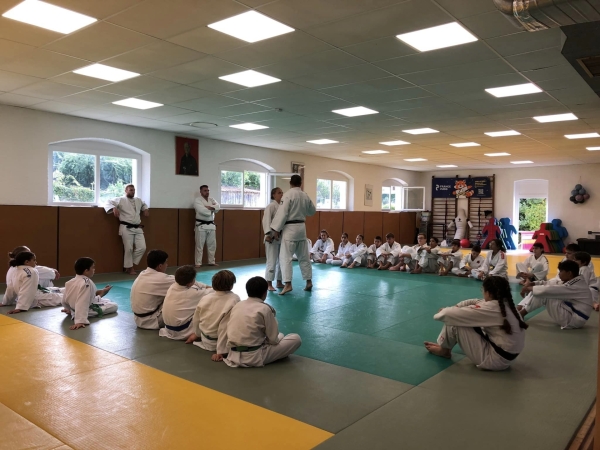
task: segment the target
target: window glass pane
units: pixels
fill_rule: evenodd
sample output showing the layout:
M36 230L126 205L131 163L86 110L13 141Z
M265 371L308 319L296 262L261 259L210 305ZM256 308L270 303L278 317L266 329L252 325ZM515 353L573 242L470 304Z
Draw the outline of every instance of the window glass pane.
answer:
M100 156L100 194L99 203L102 205L109 199L124 195L124 189L127 184L134 183L133 176L133 172L136 161L132 159L115 157Z
M61 152L53 152L53 202L78 202L95 203L95 165L96 157L92 155Z
M335 181L334 179L333 184L332 207L334 209L346 209L347 183L343 181Z
M221 171L221 205L243 205L243 172L227 171Z
M518 227L520 231L537 231L542 223L546 222L547 212L547 198L519 198L519 223Z
M391 208L390 207L390 187L382 187L382 209L386 210Z
M406 210L424 210L424 187L407 187L403 189L404 204L402 209Z
M265 200L266 180L265 173L254 172L250 171L244 171L244 199L243 203L244 207L252 207L261 208L265 206Z
M402 187L398 186L393 186L389 189L391 189L390 198L390 210L400 210L401 208L400 201L401 197L401 193Z
M317 208L322 209L331 209L331 180L317 179Z

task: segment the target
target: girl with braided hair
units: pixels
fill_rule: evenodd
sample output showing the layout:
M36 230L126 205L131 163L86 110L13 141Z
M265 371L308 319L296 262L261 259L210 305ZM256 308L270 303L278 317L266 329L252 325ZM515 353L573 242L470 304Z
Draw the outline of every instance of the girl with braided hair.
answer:
M443 308L434 316L435 320L442 321L444 325L436 343L430 342L425 342L426 349L431 353L440 357L451 358L451 350L457 343L461 347L465 354L481 369L498 371L507 369L524 348L525 335L524 331L529 327L522 319L514 304L508 280L500 276L487 276L483 283L484 299L472 299L463 301L452 307Z

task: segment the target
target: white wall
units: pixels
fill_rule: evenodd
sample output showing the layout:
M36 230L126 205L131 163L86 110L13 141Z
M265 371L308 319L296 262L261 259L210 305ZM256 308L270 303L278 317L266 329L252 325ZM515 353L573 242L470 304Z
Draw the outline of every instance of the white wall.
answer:
M174 208L191 206L193 199L201 184L208 184L216 195L219 179L218 164L236 158L246 158L262 161L280 172L290 172L292 160L305 163L305 190L314 200L316 193L316 178L324 172L331 170L344 172L353 177L354 192L350 192L349 199L354 198L354 211L380 210L382 181L389 178L398 178L407 182L409 186L419 186L424 177L419 173L330 159L200 138L199 177L181 176L175 175L174 133L154 130L2 105L0 111L0 204L47 205L48 173L48 143L78 138L101 138L115 140L138 148L151 154L150 191L150 203L152 207ZM374 184L373 207L364 206L364 184Z
M574 241L578 238L588 238L587 231L600 231L600 164L587 164L584 165L535 167L487 170L466 170L462 172L451 171L426 172L422 181L426 188L427 209L431 209L431 177L453 177L457 174L461 176L483 176L496 175L495 196L495 209L494 213L497 218L509 217L516 228L518 218L513 210L514 204L514 182L518 180L533 179L549 179L548 194L548 220L561 219L568 231L570 240ZM582 184L590 195L590 199L584 203L576 205L569 201L570 193L576 184Z

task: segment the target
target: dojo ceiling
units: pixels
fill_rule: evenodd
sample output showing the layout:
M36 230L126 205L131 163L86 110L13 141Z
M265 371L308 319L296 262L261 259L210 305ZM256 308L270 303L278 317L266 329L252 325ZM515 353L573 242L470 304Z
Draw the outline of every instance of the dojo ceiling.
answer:
M414 170L435 170L437 166L455 165L463 169L515 167L514 162L532 161L529 166L600 163L600 153L586 148L600 148L600 137L577 138L573 136L600 132L600 99L561 53L565 37L559 28L532 33L521 31L494 7L493 0L168 0L50 0L51 4L79 13L82 24L93 22L67 35L0 16L0 103L22 107L245 144ZM415 35L397 36L452 23L444 31L456 31L460 35L443 37L444 42L466 37L466 43L436 50L421 51ZM507 93L485 90L527 84L534 93L495 97ZM18 13L19 0L0 0L0 14ZM576 119L549 123L533 117L573 114ZM225 33L231 17L237 38ZM239 23L247 18L263 21L257 26ZM272 26L279 35L261 40ZM44 12L35 20L46 21L50 13Z

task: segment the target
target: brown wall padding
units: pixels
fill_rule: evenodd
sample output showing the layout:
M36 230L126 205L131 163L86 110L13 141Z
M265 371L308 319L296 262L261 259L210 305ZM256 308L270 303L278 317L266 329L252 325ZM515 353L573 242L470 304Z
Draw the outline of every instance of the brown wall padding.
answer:
M355 243L355 239L358 234L364 234L364 212L348 212L343 212L343 232L348 233L350 243Z
M5 275L7 268L4 257L8 261L7 254L16 247L24 245L29 247L36 255L38 264L58 269L57 237L58 223L58 209L53 207L33 206L1 205L0 210L0 256L0 278L0 283L5 283Z
M178 209L179 222L178 253L177 265L194 264L195 252L195 211L192 209ZM223 250L222 245L224 211L220 211L215 216L215 223L217 230L216 236L217 244L217 249L215 253L215 258L216 262L222 261ZM206 246L203 253L203 264L207 264Z
M224 210L223 224L223 234L228 237L223 243L223 260L228 261L258 258L260 253L259 246L259 242L257 238L261 226L259 210Z
M122 272L123 264L123 247L121 238L118 234L119 223L117 218L110 214L106 214L103 208L58 207L59 222L58 231L58 269L62 276L74 276L74 263L80 257L88 256L95 260L97 273ZM146 223L143 218L142 223Z
M411 245L415 243L416 237L416 212L403 212L399 214L400 221L399 226L399 235L397 240L404 245Z
M343 212L332 212L320 211L320 229L326 229L333 240L337 248L341 236L343 223ZM314 243L315 239L311 237Z
M383 230L383 217L384 213L380 212L365 212L364 221L364 231L365 241L369 246L373 243L375 236L381 236L383 240L384 235Z
M262 226L262 222L264 215L264 210L260 210L260 222L258 240L259 238L259 257L266 257L265 252L264 235L264 231Z
M385 241L385 235L390 232L394 234L395 238L398 242L403 243L400 241L398 241L399 235L399 213L383 213L383 222L382 237Z
M312 242L314 244L318 238L320 229L319 226L320 216L321 212L316 212L313 216L307 217L305 223L307 236Z
M145 225L144 231L147 249L147 251L154 249L166 251L169 255L168 265L176 265L178 262L178 209L169 209L155 208L150 210L149 217L142 217L143 224ZM146 253L137 267L141 270L146 268Z

